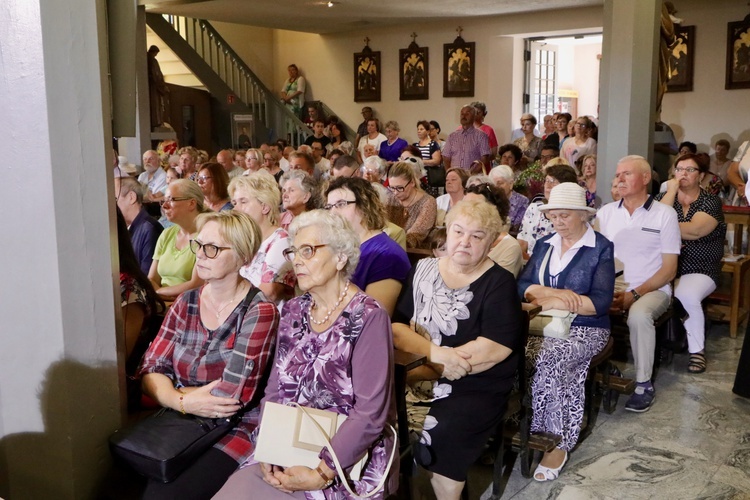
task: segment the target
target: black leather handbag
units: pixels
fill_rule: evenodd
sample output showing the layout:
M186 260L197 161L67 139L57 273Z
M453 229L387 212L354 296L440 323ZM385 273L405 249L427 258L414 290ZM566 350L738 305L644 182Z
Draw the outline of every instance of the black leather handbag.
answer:
M427 174L428 185L431 187L444 187L445 185L446 173L445 168L441 165L436 166L424 166Z
M152 479L165 483L175 480L183 471L236 426L241 416L236 415L231 418L216 419L204 418L188 414L183 414L167 408L163 408L155 414L142 420L128 428L116 431L109 439L110 450L113 455L126 463L138 473Z
M117 431L110 436L109 443L111 453L140 474L152 479L165 483L173 481L189 466L230 431L237 426L246 411L257 406L263 391L256 391L256 398L230 418L205 418L179 412L165 408L127 428ZM243 301L243 312L237 316L236 332L240 331L244 314L253 298L258 292L258 288L252 287Z

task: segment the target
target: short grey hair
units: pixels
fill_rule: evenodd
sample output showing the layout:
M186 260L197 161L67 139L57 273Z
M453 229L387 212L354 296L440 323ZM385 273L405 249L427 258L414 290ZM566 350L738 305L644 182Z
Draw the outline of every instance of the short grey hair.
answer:
M628 162L633 162L637 164L642 173L651 173L651 167L647 159L642 156L638 155L629 155L624 157L617 162L617 165Z
M135 193L136 197L136 201L138 205L142 205L144 196L144 186L138 181L134 178L130 177L120 177L120 185L119 196L125 196L131 192Z
M509 166L502 164L504 165L499 165L490 170L489 175L490 179L492 179L494 185L496 180L502 179L513 184L514 180L514 175L512 170Z
M316 228L321 240L325 242L335 254L342 254L346 256L347 260L346 264L341 271L345 278L349 278L357 267L360 256L360 242L359 238L347 220L338 215L326 210L319 209L305 212L294 218L288 229L290 245L295 245L294 239L299 231L305 227L312 226Z
M490 177L482 174L477 174L479 175L474 175L469 178L466 183L466 188L476 185L489 184L494 186L494 183Z
M387 166L385 160L377 156L370 156L364 160L363 164L365 168L371 166L377 168L378 173L381 177L385 176Z
M310 194L310 198L306 204L306 210L311 210L319 208L323 205L322 197L320 187L314 177L310 175L306 172L301 170L288 170L282 177L279 183L282 189L288 181L296 181L301 190L306 193Z

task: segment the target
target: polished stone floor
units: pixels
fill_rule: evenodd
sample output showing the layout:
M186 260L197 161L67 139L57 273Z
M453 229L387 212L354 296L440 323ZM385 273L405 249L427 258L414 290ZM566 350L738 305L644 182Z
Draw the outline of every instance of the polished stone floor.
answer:
M662 500L717 499L750 499L750 401L731 393L743 337L730 339L727 325L717 324L712 327L706 344L708 368L704 374L696 375L687 373L687 354L676 355L671 365L661 367L656 382L656 398L653 406L648 412L640 414L624 411L625 396L620 398L616 411L611 415L601 411L594 432L573 451L558 480L542 483L523 477L516 462L502 498L515 499L658 499ZM488 498L492 467L475 465L469 477L470 498ZM632 361L618 364L626 377L634 376ZM415 493L414 498L431 498L431 494ZM430 488L422 483L418 488L423 492Z

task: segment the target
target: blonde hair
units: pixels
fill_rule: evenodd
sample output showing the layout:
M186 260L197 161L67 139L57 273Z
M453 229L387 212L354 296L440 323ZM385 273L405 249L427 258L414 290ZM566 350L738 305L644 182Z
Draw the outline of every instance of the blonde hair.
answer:
M233 199L236 189L244 189L250 196L254 197L261 203L269 207L268 219L272 225L278 224L280 214L279 207L281 200L281 195L278 184L273 176L266 169L262 169L248 175L238 176L231 180L229 187L229 194Z
M196 203L196 208L198 213L204 213L209 211L204 205L204 201L205 197L200 187L197 182L187 179L179 179L172 181L169 185L169 189L173 191L173 196L175 187L180 194L180 197L185 197L195 201Z
M414 167L416 162L406 161L400 161L392 165L388 173L388 179L393 178L400 177L408 180L414 183L415 187L419 188L419 182Z
M494 241L502 231L504 225L497 208L487 201L481 200L462 200L451 208L446 217L446 228L450 228L454 221L459 217L464 217L479 224L485 230L490 241Z
M228 210L217 212L210 212L199 215L196 221L197 232L200 232L205 225L210 222L216 222L219 227L219 233L223 240L231 247L235 254L243 264L247 264L252 261L260 246L262 239L262 234L258 225L250 216L241 212L232 210Z

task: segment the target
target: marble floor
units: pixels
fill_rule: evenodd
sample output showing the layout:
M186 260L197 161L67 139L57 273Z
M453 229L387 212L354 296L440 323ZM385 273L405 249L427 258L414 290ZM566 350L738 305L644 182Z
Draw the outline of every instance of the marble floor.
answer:
M708 368L705 373L697 375L687 373L687 354L676 355L671 365L660 368L656 382L656 398L653 406L648 412L640 414L624 411L625 396L620 398L616 411L611 416L601 410L593 433L572 452L568 463L557 480L541 483L523 477L517 462L501 498L506 499L658 499L662 500L717 499L750 499L750 401L731 393L743 337L729 338L727 325L717 324L711 328L706 345ZM470 498L489 498L492 467L475 465L469 476ZM428 485L418 484L419 491L412 496L417 499L432 497ZM626 363L616 362L627 377L634 377L632 360Z

